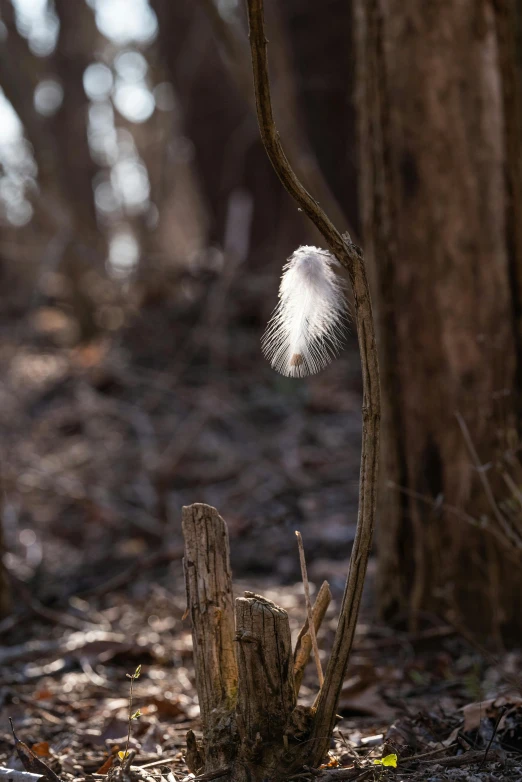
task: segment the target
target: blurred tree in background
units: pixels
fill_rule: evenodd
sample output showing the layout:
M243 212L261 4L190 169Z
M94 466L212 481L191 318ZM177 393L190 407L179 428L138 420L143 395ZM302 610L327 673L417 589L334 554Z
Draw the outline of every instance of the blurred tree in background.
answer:
M518 598L522 585L521 569L511 563L506 551L520 552L521 531L519 502L502 479L515 470L520 407L520 311L522 183L522 18L517 1L492 4L439 2L421 6L414 2L382 4L360 0L355 7L357 50L361 196L364 244L373 282L374 304L379 323L384 411L380 529L380 601L384 616L409 615L414 621L428 611L445 614L483 637L520 639L522 617ZM504 547L472 522L495 530L506 543ZM514 518L502 499L510 498L518 506ZM470 514L464 522L448 505Z
M125 328L132 331L132 350L142 365L169 370L169 359L208 347L213 362L220 360L227 317L247 328L256 326L255 343L274 304L281 263L300 242L318 241L317 235L280 188L260 143L254 108L244 10L239 2L164 2L160 0L0 0L1 37L0 94L0 248L4 293L0 301L7 346L35 341L50 357L55 347L71 356L104 354L101 346L108 337L117 345ZM346 89L353 70L347 51L331 52L321 68L298 75L311 45L309 29L322 22L321 9L295 4L281 12L276 2L269 3L277 77L274 96L281 126L298 170L341 224L357 222L353 151L354 119ZM178 457L168 449L149 470L154 514L167 515L167 498L178 472ZM317 110L337 123L322 139ZM337 0L328 4L349 24L350 9ZM12 465L8 495L18 491L19 476ZM236 274L247 258L252 277ZM348 167L349 180L343 175L339 159ZM249 349L251 364L262 360Z
M275 113L283 144L300 176L340 228L348 227L368 256L378 320L385 408L379 543L380 606L385 617L417 620L428 613L449 615L482 636L512 638L520 631L520 569L509 564L518 544L520 511L513 510L513 491L522 483L517 474L520 375L522 247L522 58L520 9L516 0L499 0L491 5L443 0L428 4L367 1L266 2ZM317 235L280 187L261 146L254 112L244 7L237 0L0 0L0 262L3 333L24 335L73 351L134 328L135 350L144 365L164 368L165 344L178 351L186 335L176 316L190 309L187 328L199 334L201 309L210 332L208 377L221 362L230 377L249 372L260 356L223 359L222 333L228 320L260 332L274 304L281 263L299 244L318 242ZM168 494L179 465L179 454L169 446L147 479L159 498L150 511L165 519ZM466 431L481 461L496 463L488 473L496 502L493 508L475 470ZM502 518L513 533L504 548L483 531L474 530L469 520L502 527ZM160 302L167 310L157 320L152 308ZM468 520L456 517L446 506L457 508Z

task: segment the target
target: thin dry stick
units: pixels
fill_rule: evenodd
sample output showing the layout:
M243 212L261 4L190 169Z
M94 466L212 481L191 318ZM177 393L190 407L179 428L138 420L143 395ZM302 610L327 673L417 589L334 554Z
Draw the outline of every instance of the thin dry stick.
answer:
M312 647L311 635L308 631L309 624L308 619L301 629L297 638L294 653L294 677L296 694L298 696L303 677L305 668L311 655ZM316 597L312 610L312 615L315 632L317 633L321 625L332 598L331 592L328 582L324 581Z
M501 474L506 484L512 493L513 496L518 502L522 509L522 493L510 474L504 470L503 470Z
M314 658L316 665L319 682L321 688L324 682L324 677L319 655L319 651L313 618L312 608L310 596L310 592L302 537L300 532L296 530L295 534L297 538L300 562L306 604L308 623L308 630L311 639Z
M347 270L354 295L354 310L361 360L363 387L362 417L363 421L361 464L357 528L339 620L332 651L318 700L309 742L309 765L319 764L327 750L335 722L337 705L353 642L373 534L377 488L380 420L380 395L378 362L370 294L362 254L347 234L341 235L321 208L299 181L285 156L273 118L264 27L264 11L263 0L247 0L249 23L249 34L258 120L262 141L268 156L284 187L321 233L329 249Z
M388 481L386 486L421 502L435 510L443 511L449 513L462 520L474 527L482 530L494 537L497 541L511 557L512 560L518 563L520 560L520 547L514 547L512 543L494 526L487 523L483 523L456 506L435 500L434 498L403 486L398 485L392 481Z
M501 475L509 490L511 491L513 499L516 500L522 510L522 493L511 475L503 469L501 471ZM516 525L520 532L522 532L522 519L519 512L514 518L512 516L512 523Z
M470 454L472 458L484 490L487 499L497 521L512 544L519 547L521 543L519 537L511 528L505 517L500 510L496 501L489 481L484 468L480 460L472 440L468 427L460 413L456 412L455 414Z

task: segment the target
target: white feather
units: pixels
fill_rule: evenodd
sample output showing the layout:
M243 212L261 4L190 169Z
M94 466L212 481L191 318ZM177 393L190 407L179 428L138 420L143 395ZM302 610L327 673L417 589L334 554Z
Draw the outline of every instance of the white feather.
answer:
M291 377L301 377L318 372L326 366L342 347L343 331L347 313L343 281L332 268L340 264L329 252L313 246L301 246L292 255L284 267L279 290L279 300L262 339L262 350L274 369L284 375Z

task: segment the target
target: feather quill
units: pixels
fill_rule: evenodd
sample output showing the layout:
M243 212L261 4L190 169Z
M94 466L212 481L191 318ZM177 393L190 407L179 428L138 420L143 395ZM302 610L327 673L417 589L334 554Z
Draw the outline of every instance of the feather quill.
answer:
M340 264L329 252L313 246L301 246L290 257L284 267L279 290L279 300L262 339L262 351L276 371L288 377L301 377L319 372L336 356L342 347L347 311L343 282L333 269Z

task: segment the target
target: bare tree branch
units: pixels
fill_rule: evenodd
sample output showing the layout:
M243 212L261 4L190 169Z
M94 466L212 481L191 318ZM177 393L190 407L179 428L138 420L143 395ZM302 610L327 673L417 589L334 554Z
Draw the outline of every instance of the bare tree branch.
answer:
M247 0L252 61L258 120L262 140L269 159L285 188L322 234L329 249L348 271L353 291L363 379L363 425L359 505L357 528L338 625L324 683L316 703L316 710L309 745L310 763L319 762L326 751L335 722L336 709L353 641L373 534L376 500L379 446L380 404L379 374L374 325L368 282L361 252L351 241L348 235L341 235L319 205L305 189L293 171L282 148L273 117L264 29L264 11L263 0Z

